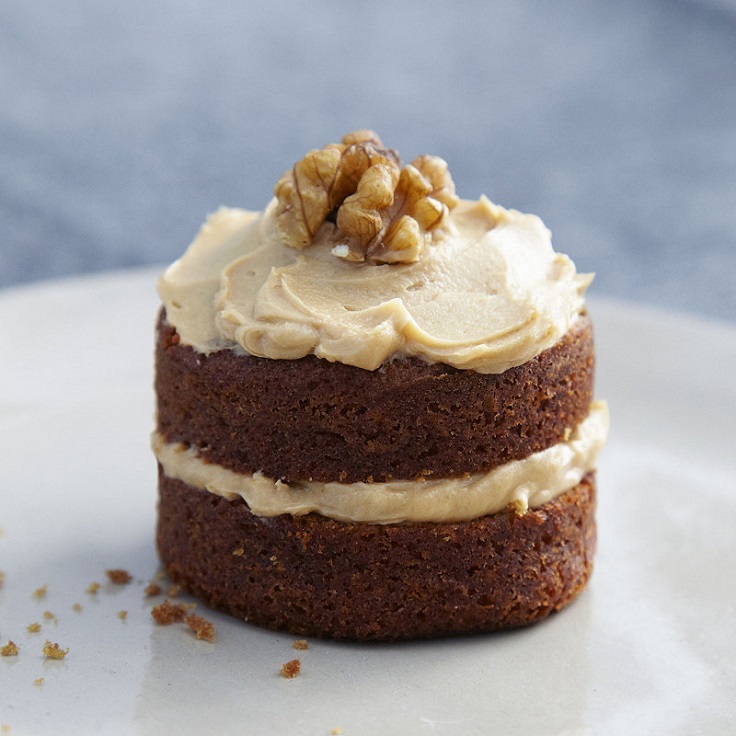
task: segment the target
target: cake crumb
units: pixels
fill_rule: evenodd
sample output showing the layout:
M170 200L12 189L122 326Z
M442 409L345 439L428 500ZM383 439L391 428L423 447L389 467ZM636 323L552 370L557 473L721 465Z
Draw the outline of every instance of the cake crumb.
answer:
M177 584L171 584L167 590L167 594L169 598L174 598L178 597L181 591L181 586Z
M72 606L72 610L78 613L82 611L82 607L81 604L77 603L74 603Z
M163 625L169 625L173 623L178 623L183 621L188 607L183 604L177 603L173 603L166 599L160 604L153 607L151 611L151 615L158 624Z
M309 645L307 640L302 639L293 641L293 649L298 650L309 650Z
M58 623L58 619L57 618L52 612L48 611L44 611L43 616L44 619L48 621L53 621L54 623Z
M195 633L197 639L206 641L211 643L215 643L215 629L213 623L193 613L190 613L184 617L184 621L189 628Z
M516 498L509 503L509 506L514 513L519 517L523 516L527 513L528 509L528 504L526 500L520 498Z
M120 610L117 615L119 619L124 620L126 619L128 615L128 611L126 610Z
M5 581L5 577L6 577L4 572L0 571L0 590L3 586Z
M281 665L280 676L287 679L292 679L299 675L301 671L301 662L299 658L296 658Z
M0 656L6 657L17 656L19 652L18 646L10 639L7 644L1 647L0 648Z
M343 729L340 727L334 727L336 728L332 728L330 732L331 736L339 736L343 733Z
M109 569L105 571L105 573L110 581L110 582L116 585L126 585L131 582L132 578L128 571L123 569Z
M88 586L85 592L89 594L93 595L97 594L98 591L100 587L101 587L99 583L95 582L91 582Z
M39 622L35 622L30 624L26 627L27 632L32 633L37 633L41 630L41 626Z
M233 556L243 556L245 551L244 548L240 547L233 550L232 553Z
M38 686L42 686L44 684L45 680L45 678L43 677L39 677L34 680L34 685Z
M54 659L59 660L64 659L69 652L69 647L63 650L58 643L53 643L48 640L47 639L42 649L44 656L48 659Z
M159 595L161 592L161 588L158 584L154 582L150 582L143 591L146 597L153 597Z
M0 733L10 733L11 727L7 724L4 723L0 724Z
M45 598L48 588L48 584L44 584L35 590L32 594L33 597L39 600Z

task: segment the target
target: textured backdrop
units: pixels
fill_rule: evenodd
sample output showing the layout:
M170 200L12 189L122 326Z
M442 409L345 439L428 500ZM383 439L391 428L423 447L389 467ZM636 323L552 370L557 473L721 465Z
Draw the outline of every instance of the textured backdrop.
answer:
M597 271L595 292L736 320L736 0L589 0L500 0L348 3L335 0L236 3L129 0L91 0L68 3L4 0L0 5L0 286L68 274L170 261L182 251L206 214L223 204L261 209L279 175L309 148L324 145L356 127L372 127L407 160L424 152L447 158L461 197L487 195L502 204L540 214L552 230L557 248L571 254L580 269Z

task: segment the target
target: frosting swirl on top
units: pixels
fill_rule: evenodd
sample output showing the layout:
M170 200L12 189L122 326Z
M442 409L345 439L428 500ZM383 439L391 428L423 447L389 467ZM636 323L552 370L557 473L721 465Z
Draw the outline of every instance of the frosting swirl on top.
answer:
M333 250L341 247L345 236L328 220L318 230L310 247L300 252L281 243L274 225L275 199L262 214L224 208L211 215L185 254L162 274L158 287L170 322L178 331L181 341L204 353L228 347L270 359L295 359L309 354L371 370L395 356L414 356L484 373L498 373L523 363L557 343L584 308L584 293L593 275L578 274L570 258L553 250L549 232L538 217L502 208L483 197L476 202L461 200L448 216L421 259L412 263L368 265L335 258Z

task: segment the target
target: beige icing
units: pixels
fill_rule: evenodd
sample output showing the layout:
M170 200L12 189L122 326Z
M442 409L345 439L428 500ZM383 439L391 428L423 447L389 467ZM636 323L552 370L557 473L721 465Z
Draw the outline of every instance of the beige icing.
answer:
M525 362L557 342L584 307L584 293L593 276L577 274L570 258L553 250L549 233L538 217L499 207L483 197L478 202L460 201L424 256L417 263L393 265L355 264L334 256L332 250L341 244L340 231L328 222L319 229L312 244L301 252L283 245L274 231L273 201L262 214L223 208L210 217L186 253L163 273L158 287L170 322L176 327L182 341L202 352L237 346L254 355L276 359L294 359L312 353L322 358L373 370L389 357L405 354L485 373L498 373Z
M441 522L466 521L499 511L512 505L518 513L540 506L578 484L585 474L595 468L597 457L606 440L609 424L608 408L604 401L594 401L588 416L571 434L567 440L521 460L511 462L489 472L448 479L345 484L334 482L301 482L288 484L268 478L261 473L251 475L239 474L199 458L196 450L177 443L166 443L158 433L153 436L154 451L167 476L230 499L242 497L255 515L268 517L284 514L298 516L313 512L342 521L385 524L403 522Z

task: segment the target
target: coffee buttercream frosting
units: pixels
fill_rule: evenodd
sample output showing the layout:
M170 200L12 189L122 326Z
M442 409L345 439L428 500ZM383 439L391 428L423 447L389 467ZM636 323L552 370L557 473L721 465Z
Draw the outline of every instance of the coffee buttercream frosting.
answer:
M414 263L360 264L336 257L345 237L334 223L326 220L317 231L309 248L298 250L284 245L275 230L276 199L261 213L223 208L211 215L185 254L165 271L158 284L169 322L176 328L182 342L204 353L225 348L241 349L252 355L274 359L296 359L309 354L370 370L396 356L412 356L484 373L498 373L525 362L557 342L584 309L584 293L593 276L577 273L572 260L552 248L550 233L538 217L503 208L484 197L477 201L462 200L446 217L421 258Z

